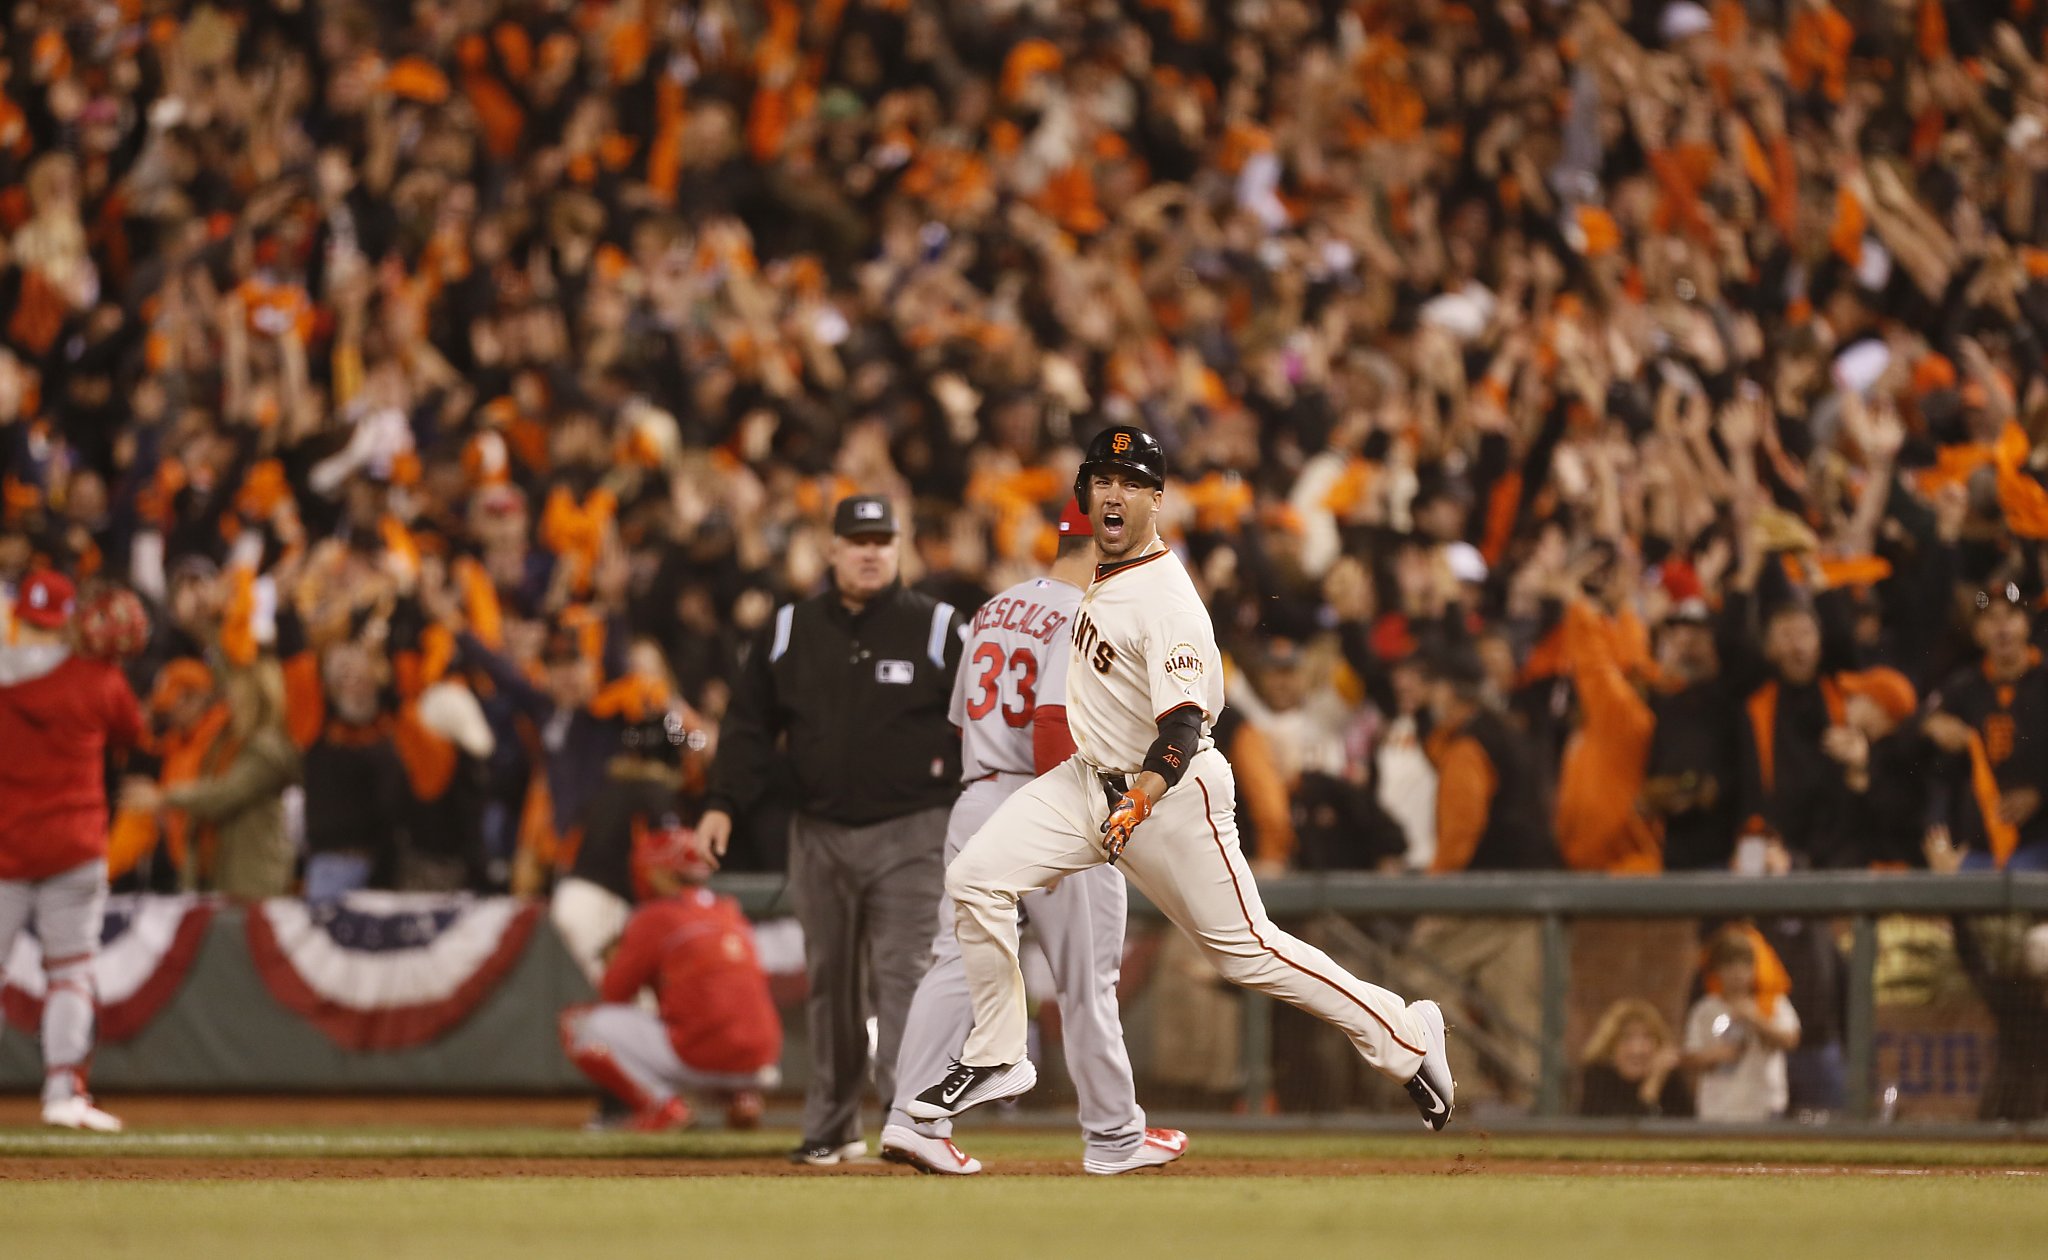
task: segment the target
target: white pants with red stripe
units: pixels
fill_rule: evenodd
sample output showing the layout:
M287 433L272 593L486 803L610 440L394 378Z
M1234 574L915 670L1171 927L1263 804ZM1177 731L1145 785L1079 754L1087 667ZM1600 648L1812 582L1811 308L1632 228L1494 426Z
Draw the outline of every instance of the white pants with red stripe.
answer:
M108 886L104 861L94 860L38 882L0 881L0 965L4 965L17 934L33 920L42 951L46 988L40 1036L46 1072L44 1101L53 1101L84 1090L86 1069L92 1054L96 1011L93 963L99 947Z
M1200 947L1227 980L1288 1002L1345 1032L1366 1062L1399 1082L1412 1077L1422 1062L1424 1029L1401 996L1353 977L1322 952L1281 931L1270 922L1237 841L1234 778L1226 758L1213 748L1195 756L1183 778L1133 833L1117 869ZM1017 902L1022 894L1107 862L1099 829L1110 806L1099 773L1075 757L1029 784L1007 800L947 869L947 891L957 906L956 933L973 998L975 1025L966 1042L961 1061L972 1066L1012 1064L1027 1055L1027 1000L1018 961Z

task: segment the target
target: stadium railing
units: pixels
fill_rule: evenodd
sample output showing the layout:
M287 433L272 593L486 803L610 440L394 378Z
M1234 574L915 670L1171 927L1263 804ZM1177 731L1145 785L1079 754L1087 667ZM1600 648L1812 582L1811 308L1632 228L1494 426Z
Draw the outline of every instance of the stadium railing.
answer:
M1727 919L1770 916L1808 916L1847 921L1844 1041L1847 1118L1863 1122L1876 1117L1882 1104L1875 1071L1878 921L1885 916L2048 916L2048 874L1803 872L1768 878L1714 873L1676 873L1653 877L1619 877L1563 872L1432 877L1341 873L1302 875L1261 881L1267 913L1283 924L1334 914L1349 920L1430 916L1495 916L1537 919L1541 926L1541 990L1540 1067L1532 1114L1546 1120L1564 1115L1573 1065L1567 1033L1567 1000L1571 981L1570 928L1574 922L1603 919ZM1242 1033L1242 1109L1253 1115L1268 1109L1274 1082L1270 1000L1248 994ZM780 876L733 876L717 881L754 914L788 912ZM1131 889L1132 916L1158 919L1158 911Z

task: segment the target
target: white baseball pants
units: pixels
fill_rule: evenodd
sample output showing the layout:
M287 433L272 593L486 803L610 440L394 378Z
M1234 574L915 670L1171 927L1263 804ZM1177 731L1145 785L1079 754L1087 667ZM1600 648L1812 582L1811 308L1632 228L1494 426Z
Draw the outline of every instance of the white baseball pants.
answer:
M1128 900L1122 876L1105 867L1075 873L1051 888L1027 894L1021 904L1055 977L1067 1067L1078 1095L1078 1117L1091 1159L1119 1160L1144 1141L1145 1116L1137 1101L1117 1000ZM898 1093L887 1123L913 1127L932 1137L951 1136L952 1121L914 1121L902 1108L921 1091L940 1080L951 1062L959 1057L973 1021L971 992L955 932L956 911L950 900L942 900L932 944L932 964L919 984L908 1014L896 1075ZM950 814L944 855L950 864L1006 801L1032 781L1029 775L1001 774L967 786Z
M780 1080L779 1068L768 1066L755 1073L719 1073L698 1069L684 1062L676 1052L661 1018L635 1005L603 1004L567 1010L560 1019L562 1041L569 1058L598 1084L637 1110L657 1107L684 1091L731 1091L773 1088Z
M84 1077L92 1054L97 1005L93 965L100 943L108 885L104 861L94 860L38 882L0 881L0 966L4 964L15 937L33 917L42 950L46 989L41 1026L41 1041L46 1073L43 1101L56 1101L84 1089Z
M1119 866L1131 883L1198 945L1227 980L1283 1000L1345 1032L1366 1062L1396 1081L1412 1078L1423 1060L1424 1028L1399 995L1357 979L1324 954L1271 924L1238 844L1234 811L1234 778L1225 757L1213 748L1196 755L1184 776L1132 835ZM1007 1065L1026 1057L1026 993L1018 963L1017 904L1021 895L1107 863L1099 829L1111 807L1098 771L1072 758L1011 796L947 869L947 892L957 905L956 932L974 1006L974 1024L961 1059L970 1066Z

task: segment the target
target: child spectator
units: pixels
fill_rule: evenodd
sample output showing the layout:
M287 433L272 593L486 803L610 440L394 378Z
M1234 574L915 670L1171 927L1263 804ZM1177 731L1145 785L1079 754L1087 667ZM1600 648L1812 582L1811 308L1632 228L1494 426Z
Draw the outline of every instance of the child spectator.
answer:
M1619 999L1602 1016L1585 1048L1579 1094L1579 1113L1586 1116L1643 1118L1688 1116L1692 1111L1692 1100L1679 1067L1682 1059L1668 1023L1653 1005L1640 999Z
M1783 1115L1788 1103L1787 1053L1799 1044L1801 1022L1785 994L1758 991L1758 951L1751 929L1733 924L1717 933L1707 949L1706 993L1693 1006L1685 1023L1684 1064L1696 1073L1697 1116L1702 1120L1730 1122L1760 1121Z

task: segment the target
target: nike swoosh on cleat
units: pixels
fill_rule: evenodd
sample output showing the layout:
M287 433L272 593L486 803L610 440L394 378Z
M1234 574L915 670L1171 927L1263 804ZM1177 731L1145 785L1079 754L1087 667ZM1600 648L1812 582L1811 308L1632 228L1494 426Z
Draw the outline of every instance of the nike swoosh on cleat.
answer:
M970 1082L963 1079L956 1088L943 1088L941 1092L941 1101L947 1105L951 1105L958 1100L968 1087Z

